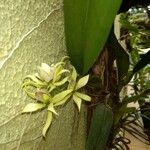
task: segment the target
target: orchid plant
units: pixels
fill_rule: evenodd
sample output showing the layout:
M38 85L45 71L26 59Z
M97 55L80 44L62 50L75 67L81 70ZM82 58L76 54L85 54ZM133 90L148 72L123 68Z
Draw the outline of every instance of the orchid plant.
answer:
M46 134L52 122L53 115L58 115L57 111L56 110L57 107L66 103L72 99L75 103L79 111L80 112L82 100L87 101L91 101L91 97L87 96L89 95L84 94L82 89L87 83L89 79L89 75L87 75L79 79L78 80L78 75L76 69L71 65L70 69L66 69L66 60L67 56L59 62L55 64L53 64L49 66L48 64L44 63L39 67L38 68L38 73L32 75L28 75L24 80L22 86L27 95L35 101L26 105L23 110L22 113L28 113L40 111L47 109L47 119L43 128L42 134L44 138L45 136L46 138Z

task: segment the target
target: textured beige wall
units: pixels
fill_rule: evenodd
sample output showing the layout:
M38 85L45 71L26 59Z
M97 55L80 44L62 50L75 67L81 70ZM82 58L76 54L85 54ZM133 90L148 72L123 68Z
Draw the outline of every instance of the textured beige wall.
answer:
M21 84L24 77L36 71L36 66L41 64L42 62L51 63L59 61L62 56L66 55L64 37L64 29L62 4L62 0L1 0L0 3L0 150L65 150L84 150L85 135L84 120L85 116L83 111L80 116L72 103L68 104L63 108L59 108L60 115L54 119L52 126L49 131L46 141L44 141L41 135L43 124L45 120L45 112L33 114L34 115L19 115L22 109L30 100L21 89Z

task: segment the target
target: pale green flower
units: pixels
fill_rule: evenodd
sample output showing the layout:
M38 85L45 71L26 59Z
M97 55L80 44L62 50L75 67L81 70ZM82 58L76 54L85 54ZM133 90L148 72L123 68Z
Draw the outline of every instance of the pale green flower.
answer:
M47 117L42 133L43 137L45 137L48 130L52 122L53 115L58 115L58 114L55 109L55 107L65 104L68 101L73 99L79 110L80 112L82 100L89 101L91 101L91 99L88 95L81 93L80 89L86 85L89 79L89 75L83 77L77 81L77 73L74 67L73 68L72 72L71 72L67 69L65 69L65 64L64 60L69 57L65 57L59 62L50 66L46 63L42 63L40 67L38 67L38 73L31 75L29 75L25 78L22 86L28 96L34 100L34 102L27 104L24 108L22 112L23 113L29 113L39 111L46 109L47 111Z
M74 67L73 68L72 74L70 78L70 82L68 88L68 89L72 89L73 91L72 97L77 106L79 111L80 111L81 107L82 100L87 101L91 102L89 101L91 101L91 97L87 95L80 92L79 90L84 87L87 83L89 79L89 75L87 75L83 77L77 81L76 82L77 78L77 73Z
M44 93L40 91L41 92L37 92L36 94L36 98L40 101L35 101L37 102L27 104L23 110L22 113L29 113L44 110L42 109L47 109L47 117L45 125L44 125L42 133L43 137L45 137L48 129L49 129L50 126L52 121L53 113L54 115L58 115L58 114L55 109L54 106L54 104L50 101L52 100L50 96L45 93Z
M53 78L49 84L48 89L49 89L49 93L50 92L56 88L56 87L61 86L67 82L68 80L68 76L64 76L66 77L62 76L66 73L70 73L70 71L64 68L65 63L64 62L60 62L52 66L56 69L55 70L53 76Z

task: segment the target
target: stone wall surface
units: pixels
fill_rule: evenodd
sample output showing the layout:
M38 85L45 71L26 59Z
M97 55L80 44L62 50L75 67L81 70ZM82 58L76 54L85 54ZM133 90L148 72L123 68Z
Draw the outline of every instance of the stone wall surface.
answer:
M43 62L50 64L59 61L62 57L66 55L64 33L63 10L63 0L1 0L0 3L0 150L84 150L85 138L85 113L83 109L81 114L79 115L76 109L72 103L67 104L65 107L60 108L59 112L59 116L55 118L45 140L43 139L41 134L46 115L45 111L32 114L33 115L27 114L22 115L21 112L25 105L31 101L21 89L21 84L24 77L29 74L36 72L37 67Z

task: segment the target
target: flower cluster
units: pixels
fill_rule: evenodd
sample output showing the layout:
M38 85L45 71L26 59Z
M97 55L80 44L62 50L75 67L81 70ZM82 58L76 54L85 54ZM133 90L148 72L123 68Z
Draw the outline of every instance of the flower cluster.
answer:
M60 62L57 63L50 66L45 63L41 63L43 64L38 68L38 73L32 75L28 75L24 80L22 86L27 95L35 101L32 103L27 104L23 110L22 113L26 113L40 111L47 109L47 119L43 129L42 134L45 137L48 130L51 124L53 115L58 115L56 108L57 107L64 104L70 100L73 100L77 106L77 107L80 112L82 100L89 101L91 101L91 98L87 95L82 93L80 89L86 85L88 81L89 77L89 75L87 75L79 79L77 79L78 77L77 73L74 67L72 66L71 65L71 69L66 69L66 59L63 58Z

